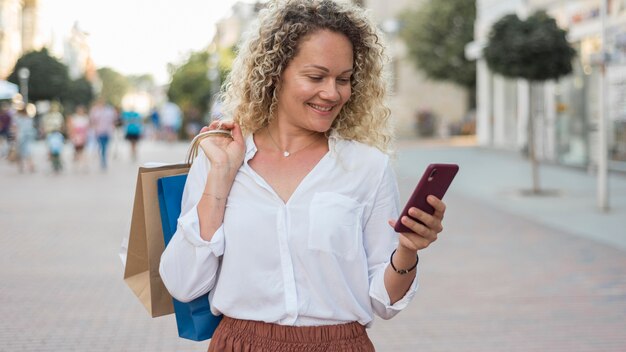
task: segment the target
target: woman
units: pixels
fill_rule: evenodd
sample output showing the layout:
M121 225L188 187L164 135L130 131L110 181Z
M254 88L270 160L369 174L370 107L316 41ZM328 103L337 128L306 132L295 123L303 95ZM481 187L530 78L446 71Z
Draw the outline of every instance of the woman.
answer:
M16 137L16 141L18 148L18 167L21 174L27 168L30 173L36 172L32 154L32 146L37 136L37 131L34 125L34 119L27 113L26 105L22 105L17 109L15 119Z
M74 163L77 171L87 171L87 166L84 154L84 150L89 136L90 124L86 109L83 105L78 105L74 113L70 116L68 126L69 137L74 149Z
M165 284L174 297L185 302L209 291L213 313L225 315L211 340L210 351L374 351L365 330L376 314L387 320L407 306L417 290L416 270L418 250L426 247L437 238L446 206L438 199L429 199L436 211L432 217L413 208L411 214L429 226L423 226L408 218L401 221L415 232L398 235L391 229L399 212L397 184L387 155L392 137L389 124L389 110L384 106L383 49L375 28L357 7L328 0L273 1L261 15L260 27L242 46L224 91L224 113L235 121L213 122L208 129L226 128L232 132L232 138L210 137L201 142L202 151L189 172L177 231L161 258L160 273Z

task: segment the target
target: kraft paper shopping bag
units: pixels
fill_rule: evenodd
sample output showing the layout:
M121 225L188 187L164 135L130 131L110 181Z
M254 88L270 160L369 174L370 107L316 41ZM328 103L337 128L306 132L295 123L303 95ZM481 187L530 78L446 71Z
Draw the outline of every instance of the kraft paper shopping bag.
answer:
M209 295L207 293L187 303L184 303L173 299L174 308L178 331L180 337L196 341L203 341L211 338L222 317L213 315L210 310ZM187 176L185 173L179 175L163 177L158 180L158 195L165 245L167 245L176 231L178 217L180 216L182 196Z
M159 178L179 174L187 174L190 164L175 164L158 167L140 167L138 172L128 244L124 274L124 280L141 302L152 317L156 317L169 314L174 312L171 296L165 287L158 272L161 255L165 247L158 198L157 182Z

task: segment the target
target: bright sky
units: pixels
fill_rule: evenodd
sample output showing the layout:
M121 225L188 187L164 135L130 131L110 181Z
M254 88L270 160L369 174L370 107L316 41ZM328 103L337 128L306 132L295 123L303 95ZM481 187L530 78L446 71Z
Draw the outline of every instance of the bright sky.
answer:
M55 40L53 52L61 54L63 43L74 23L78 20L79 28L88 33L93 58L97 67L108 66L123 74L135 74L152 73L158 83L167 83L168 79L166 66L168 62L180 63L189 51L203 49L208 45L214 34L216 21L229 15L232 6L238 0L44 0L40 0L40 10L41 30L46 38L52 30Z

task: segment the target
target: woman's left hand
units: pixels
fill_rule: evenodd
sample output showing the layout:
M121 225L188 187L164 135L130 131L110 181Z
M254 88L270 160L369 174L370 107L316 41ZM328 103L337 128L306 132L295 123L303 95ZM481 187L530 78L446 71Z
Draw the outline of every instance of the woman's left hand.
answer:
M446 208L445 203L434 196L428 195L427 201L435 210L433 216L415 207L410 208L409 213L410 216L403 216L399 221L414 232L400 233L399 246L411 251L417 251L426 248L433 242L437 240L438 235L443 229L442 222ZM389 224L393 227L397 221L390 219ZM424 224L421 224L410 217L420 220Z

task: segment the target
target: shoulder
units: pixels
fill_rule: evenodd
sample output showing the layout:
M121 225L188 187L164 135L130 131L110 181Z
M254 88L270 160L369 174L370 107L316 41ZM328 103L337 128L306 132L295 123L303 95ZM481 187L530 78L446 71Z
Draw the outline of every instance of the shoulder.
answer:
M336 165L336 171L349 178L353 182L368 184L372 187L377 184L383 179L387 169L390 167L390 157L386 154L375 147L360 142L341 139L336 139L330 144L331 154L334 158Z
M348 140L337 137L330 137L334 141L331 144L331 149L337 156L345 161L351 161L355 163L376 166L386 166L390 160L389 155L383 152L377 148L358 141Z

